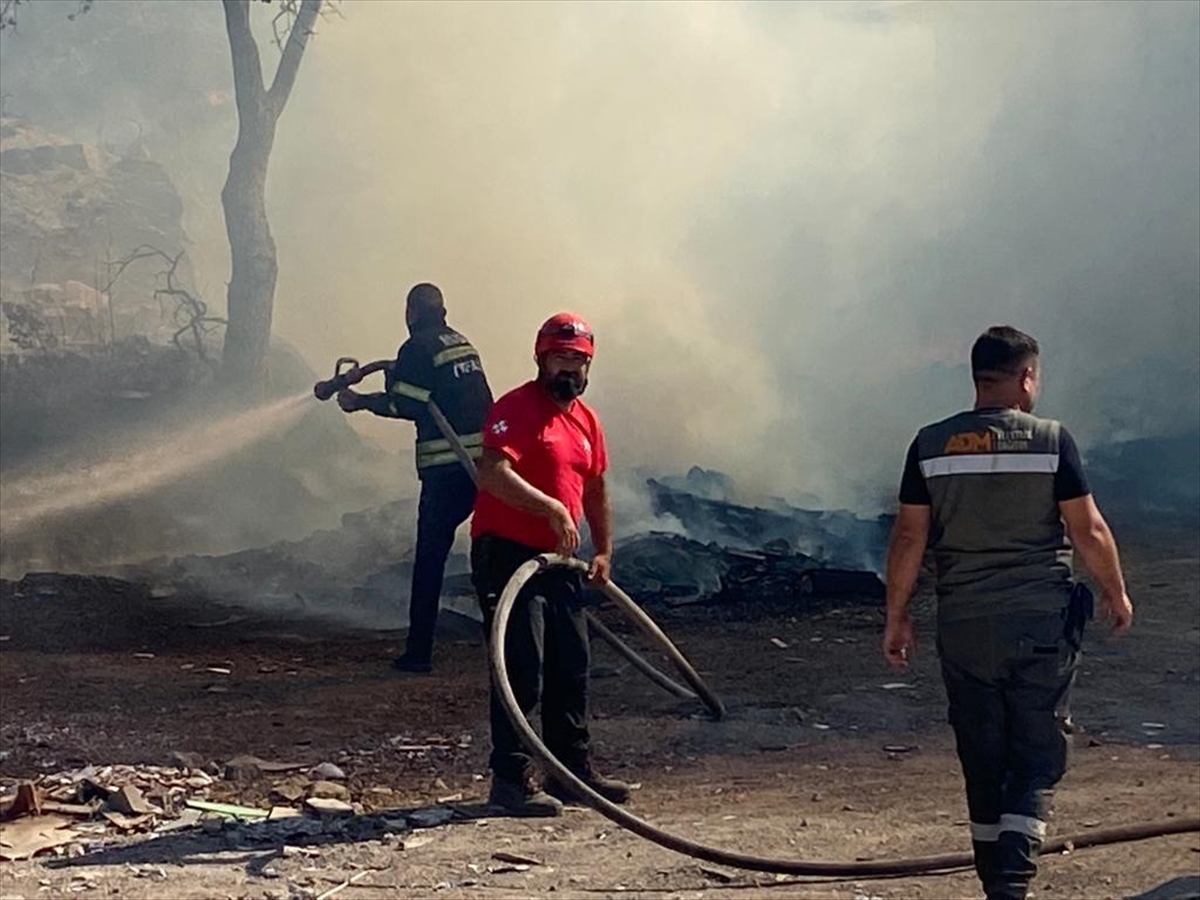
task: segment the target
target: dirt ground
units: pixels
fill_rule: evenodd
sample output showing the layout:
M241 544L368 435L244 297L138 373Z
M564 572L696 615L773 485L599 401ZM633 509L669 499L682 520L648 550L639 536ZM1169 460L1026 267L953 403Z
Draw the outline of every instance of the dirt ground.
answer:
M351 794L370 810L431 806L439 798L465 812L486 795L486 667L479 640L443 641L435 676L397 676L387 664L398 648L397 635L346 633L316 623L280 623L178 596L160 600L117 583L80 579L39 590L4 582L0 591L0 780L6 782L90 764L166 764L171 751L190 751L218 761L240 754L312 764L330 760L345 769ZM966 812L931 641L930 605L920 603L925 641L913 671L897 678L878 656L881 610L859 606L802 611L763 604L732 609L678 610L656 616L730 708L727 720L712 723L695 705L668 697L596 642L593 689L595 753L603 770L639 783L629 808L660 826L721 846L780 857L850 861L967 850ZM897 880L821 882L714 869L644 841L587 809L573 808L556 821L461 817L447 825L392 835L369 831L265 845L253 839L252 826L211 835L195 829L150 839L133 837L79 857L0 863L0 898L87 897L170 898L315 898L357 877L335 895L344 900L386 897L593 897L954 898L979 896L970 873ZM1133 634L1116 643L1092 628L1075 704L1076 756L1058 797L1053 834L1200 813L1200 550L1195 529L1121 535L1138 619ZM1190 834L1045 858L1035 889L1037 898L1129 897L1177 876L1200 874L1200 835ZM217 783L212 798L266 806L270 778ZM492 857L497 850L532 857L540 864L507 866Z

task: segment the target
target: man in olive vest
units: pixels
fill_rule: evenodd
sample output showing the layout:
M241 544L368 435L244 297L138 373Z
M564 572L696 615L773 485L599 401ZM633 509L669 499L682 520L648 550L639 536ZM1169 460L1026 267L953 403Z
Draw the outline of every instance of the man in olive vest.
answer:
M888 662L899 671L906 668L917 646L908 607L928 544L936 569L937 643L966 790L976 870L989 900L1024 900L1036 869L1054 789L1067 769L1069 697L1078 665L1084 624L1091 614L1092 593L1072 580L1072 545L1100 589L1100 605L1117 636L1129 630L1133 617L1114 538L1090 494L1074 439L1059 422L1031 415L1039 388L1038 342L1012 327L993 327L977 339L970 354L977 399L973 409L921 429L908 451L887 565L887 618L882 648Z

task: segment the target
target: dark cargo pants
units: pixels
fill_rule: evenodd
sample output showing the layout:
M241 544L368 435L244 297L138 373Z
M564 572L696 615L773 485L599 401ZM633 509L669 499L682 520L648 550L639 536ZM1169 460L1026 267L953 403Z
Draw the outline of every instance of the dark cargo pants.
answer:
M938 624L938 647L949 703L949 721L953 728L965 782L977 871L989 900L1023 900L1037 869L1036 859L1044 839L1054 791L1068 765L1069 698L1079 662L1083 623L1068 622L1068 609L1053 613L1022 613Z
M417 535L412 576L409 612L410 622L407 639L407 656L428 662L431 658L446 562L453 545L457 529L470 515L475 501L476 489L470 474L458 463L426 470L422 473L421 490L418 506Z
M505 658L513 691L520 707L527 717L541 703L542 736L549 750L570 768L580 768L586 763L589 749L588 706L589 637L582 606L582 582L578 573L559 568L543 572L529 581L517 598L508 624ZM472 547L472 576L484 616L485 633L489 642L493 616L500 594L516 569L542 551L486 534L474 540ZM496 777L522 783L532 772L532 763L492 686L490 715L492 743L489 765Z

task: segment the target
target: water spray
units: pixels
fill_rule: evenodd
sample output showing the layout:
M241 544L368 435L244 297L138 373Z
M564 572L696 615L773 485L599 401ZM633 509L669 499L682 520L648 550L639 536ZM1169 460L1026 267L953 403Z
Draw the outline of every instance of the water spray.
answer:
M304 415L308 391L244 410L215 421L198 423L157 438L155 444L126 453L109 454L118 458L93 466L64 466L65 470L53 475L31 475L5 480L0 515L0 533L11 538L53 517L101 506L140 495L209 466L291 426Z

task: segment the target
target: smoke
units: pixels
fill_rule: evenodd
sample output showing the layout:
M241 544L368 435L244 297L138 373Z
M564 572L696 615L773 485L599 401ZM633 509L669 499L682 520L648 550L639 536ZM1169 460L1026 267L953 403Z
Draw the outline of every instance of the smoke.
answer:
M888 505L906 444L919 425L968 405L967 348L985 326L1007 322L1034 333L1044 345L1045 413L1063 418L1085 444L1195 430L1200 422L1200 11L1198 3L344 3L345 18L320 24L276 139L267 194L281 263L275 326L321 372L338 356L389 357L403 338L402 298L410 284L429 279L443 287L453 323L478 345L497 394L532 375L532 336L541 319L564 307L589 317L599 336L589 397L602 413L616 466L682 470L693 464L728 471L751 490L869 509ZM129 4L110 0L71 25L40 12L7 47L3 78L18 111L76 125L136 117L184 193L197 268L216 306L228 271L218 199L234 128L228 58L217 4ZM407 443L406 426L376 421L370 431L392 445ZM256 8L266 69L274 69L267 10Z

